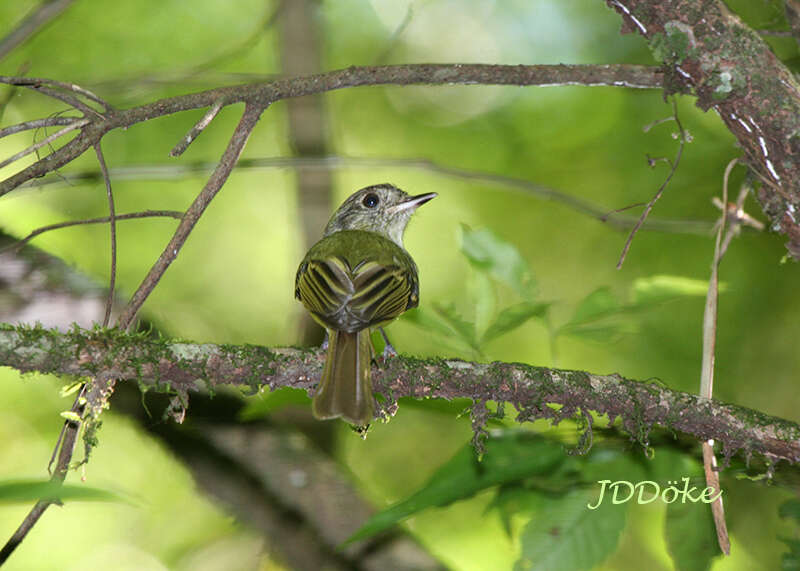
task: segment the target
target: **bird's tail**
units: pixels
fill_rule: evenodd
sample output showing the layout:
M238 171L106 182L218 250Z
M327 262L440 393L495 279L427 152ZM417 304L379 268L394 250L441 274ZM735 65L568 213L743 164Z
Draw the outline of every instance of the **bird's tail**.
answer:
M328 352L320 383L312 403L312 412L317 419L327 419L340 417L354 425L365 426L373 420L373 399L370 374L372 351L369 329L353 333L341 331L329 330Z

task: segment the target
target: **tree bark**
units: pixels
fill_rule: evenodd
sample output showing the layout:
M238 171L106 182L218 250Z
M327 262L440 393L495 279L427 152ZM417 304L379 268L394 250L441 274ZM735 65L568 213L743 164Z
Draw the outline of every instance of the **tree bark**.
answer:
M656 383L639 382L612 375L499 362L487 364L450 359L418 359L401 355L372 370L375 391L386 398L378 414L391 415L396 410L398 397L433 398L471 398L475 403L472 422L478 434L488 418L485 402L509 403L517 409L520 423L546 417L554 422L591 410L609 416L609 424L620 417L625 431L646 447L649 433L655 425L722 443L722 452L727 458L736 453L763 455L769 461L782 459L794 464L800 462L800 425L739 406L731 405L670 389ZM84 330L76 327L67 333L39 328L5 326L0 331L0 363L22 371L94 378L92 391L102 390L106 382L136 381L142 389L178 393L184 402L189 391L213 391L221 385L248 387L253 391L290 387L311 390L318 382L326 353L318 349L275 348L188 343L149 339L141 335L130 335L117 330ZM550 404L562 405L557 411Z

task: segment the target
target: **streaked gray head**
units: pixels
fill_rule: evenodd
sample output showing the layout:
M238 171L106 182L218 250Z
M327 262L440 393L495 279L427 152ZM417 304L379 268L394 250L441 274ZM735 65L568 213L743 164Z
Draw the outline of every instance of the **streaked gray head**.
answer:
M437 193L428 193L410 197L406 192L390 184L386 183L366 187L352 194L333 215L325 229L324 236L343 230L362 230L376 232L390 239L401 247L403 234L410 218L416 208L435 197Z

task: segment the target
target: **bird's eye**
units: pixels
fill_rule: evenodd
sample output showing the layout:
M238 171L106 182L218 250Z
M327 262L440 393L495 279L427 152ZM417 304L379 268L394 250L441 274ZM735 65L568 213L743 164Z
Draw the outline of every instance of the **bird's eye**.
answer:
M373 208L377 206L379 202L379 198L375 193L370 193L365 196L362 203L366 208Z

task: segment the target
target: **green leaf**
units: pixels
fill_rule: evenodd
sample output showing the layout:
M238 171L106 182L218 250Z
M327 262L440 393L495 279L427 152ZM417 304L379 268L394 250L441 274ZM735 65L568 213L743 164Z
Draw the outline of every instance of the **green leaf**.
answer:
M473 323L466 320L457 312L453 303L446 304L434 303L433 307L436 312L459 337L471 347L477 347L475 336L475 328Z
M635 279L633 286L632 300L635 305L645 306L660 303L682 297L704 297L708 290L708 281L672 275L656 275L648 277ZM725 291L727 285L723 283L719 283L719 292Z
M782 562L781 569L785 571L795 571L800 570L800 540L789 538L779 537L779 539L789 547L789 552L782 555Z
M561 445L544 439L535 434L522 431L510 431L491 438L486 442L486 451L482 461L478 461L472 445L466 445L446 463L438 469L424 486L410 497L373 516L346 543L370 537L393 526L400 521L427 508L444 506L458 500L473 496L480 491L499 484L516 481L529 475L549 472L563 460L564 454Z
M625 308L614 295L609 287L603 286L593 291L581 301L571 319L558 329L558 334L567 334L597 341L608 341L616 338L622 333L636 330L633 323L624 323L619 319L625 310Z
M455 331L432 312L419 308L415 308L404 313L400 319L427 330L442 336L447 337L451 336Z
M586 506L594 501L593 494L584 490L576 490L558 498L542 495L542 504L520 535L521 557L515 566L515 571L543 570L552 571L578 571L591 568L600 563L615 551L626 520L627 506L603 502L597 509L591 510Z
M483 335L481 340L481 344L487 343L498 337L515 329L523 324L531 318L544 316L550 304L544 303L523 302L518 304L507 307L500 312L494 321L487 329Z
M496 510L500 516L504 529L510 537L512 534L512 517L517 514L522 513L530 513L534 512L541 506L542 500L542 495L539 490L533 489L527 486L512 483L511 485L501 486L498 490L496 495L487 507L487 511L492 510Z
M667 510L665 528L665 536L668 550L677 571L704 571L710 568L713 558L721 553L719 549L710 505L701 502L697 503L676 501L667 505ZM704 482L700 488L706 487Z
M515 246L505 241L487 229L472 230L467 226L462 224L462 251L473 266L488 273L494 278L510 287L523 298L534 299L536 291L536 283L530 268Z
M57 501L129 501L120 495L107 490L80 485L63 484L46 480L9 480L0 482L0 503L26 503L43 499Z
M779 508L779 516L782 518L793 518L796 522L800 523L800 500L796 499L790 499L783 503Z
M473 272L473 279L471 280L472 290L472 297L474 306L475 326L476 333L486 331L495 312L496 304L496 296L493 285L489 277L484 272Z
M597 320L620 312L623 308L608 286L602 286L591 293L581 301L569 322L563 326L563 330L577 325Z
M248 398L244 407L239 413L240 420L250 420L267 417L275 411L284 407L294 405L308 406L310 402L307 392L305 390L288 387L284 387L265 394L261 398L257 397Z
M466 358L473 358L476 350L472 339L464 339L441 317L435 311L424 310L419 307L404 313L401 319L436 335L440 338L438 341L456 355L462 355Z

